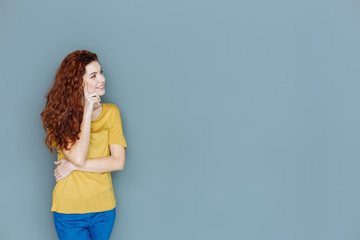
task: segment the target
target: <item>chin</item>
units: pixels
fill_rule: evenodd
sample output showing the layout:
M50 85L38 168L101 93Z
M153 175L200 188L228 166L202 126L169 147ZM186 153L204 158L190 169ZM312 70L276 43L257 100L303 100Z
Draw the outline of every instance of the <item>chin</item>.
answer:
M100 90L96 90L96 93L100 96L104 95L105 93L105 89L103 90L98 91Z

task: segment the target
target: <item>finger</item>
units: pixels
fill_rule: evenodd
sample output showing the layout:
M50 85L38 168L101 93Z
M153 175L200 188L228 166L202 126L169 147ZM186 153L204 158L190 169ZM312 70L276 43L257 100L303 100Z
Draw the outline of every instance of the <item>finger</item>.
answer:
M96 97L90 97L92 98L88 98L87 100L90 104L91 103L99 102L99 99Z
M88 96L93 96L97 95L97 92L95 91L91 92L92 93L88 92Z
M58 174L54 177L58 180L61 179L61 175Z
M101 99L98 93L94 92L96 93L95 97L97 97L97 98L100 103Z
M98 94L99 93L94 92L93 93L89 93L87 96L88 98L93 97L99 97L100 98Z
M58 177L62 176L61 175L58 171L54 173L54 176L58 178Z
M93 98L97 99L97 95L95 94L88 94L90 95L86 96L86 99L93 99Z
M88 100L97 101L95 102L99 101L99 97L95 96L87 99L90 99Z

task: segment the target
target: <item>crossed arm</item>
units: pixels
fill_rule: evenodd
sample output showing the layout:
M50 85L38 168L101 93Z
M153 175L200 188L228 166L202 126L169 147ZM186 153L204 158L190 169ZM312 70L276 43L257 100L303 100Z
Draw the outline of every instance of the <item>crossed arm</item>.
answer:
M57 182L61 180L71 174L75 170L79 171L94 172L106 172L122 170L125 164L125 150L124 146L117 144L110 144L110 148L111 156L91 159L86 159L83 165L76 165L72 162L66 159L62 159L53 163L58 164L57 168L53 171Z

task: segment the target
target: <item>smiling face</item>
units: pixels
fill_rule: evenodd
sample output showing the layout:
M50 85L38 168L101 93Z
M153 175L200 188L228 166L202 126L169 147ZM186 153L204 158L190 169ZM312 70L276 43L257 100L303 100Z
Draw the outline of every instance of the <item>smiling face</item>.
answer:
M87 91L90 93L96 92L99 96L101 96L105 94L105 78L103 74L101 73L103 72L101 67L98 61L94 61L86 65L86 72L83 77L84 81L84 86L86 83L87 89Z

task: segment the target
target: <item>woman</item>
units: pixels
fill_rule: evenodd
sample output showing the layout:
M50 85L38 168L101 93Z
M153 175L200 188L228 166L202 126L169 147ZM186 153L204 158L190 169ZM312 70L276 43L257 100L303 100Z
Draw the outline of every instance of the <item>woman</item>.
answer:
M110 172L123 169L125 161L125 150L127 146L123 133L120 113L118 107L111 103L101 103L100 96L105 95L105 78L96 54L85 50L77 50L66 56L56 73L53 85L46 96L47 100L45 109L41 114L42 125L47 134L45 143L52 154L52 147L56 147L58 156L57 166L54 172L56 183L53 191L52 206L55 228L60 240L65 239L92 239L98 240L109 239L114 224L116 213L116 200L114 194Z

